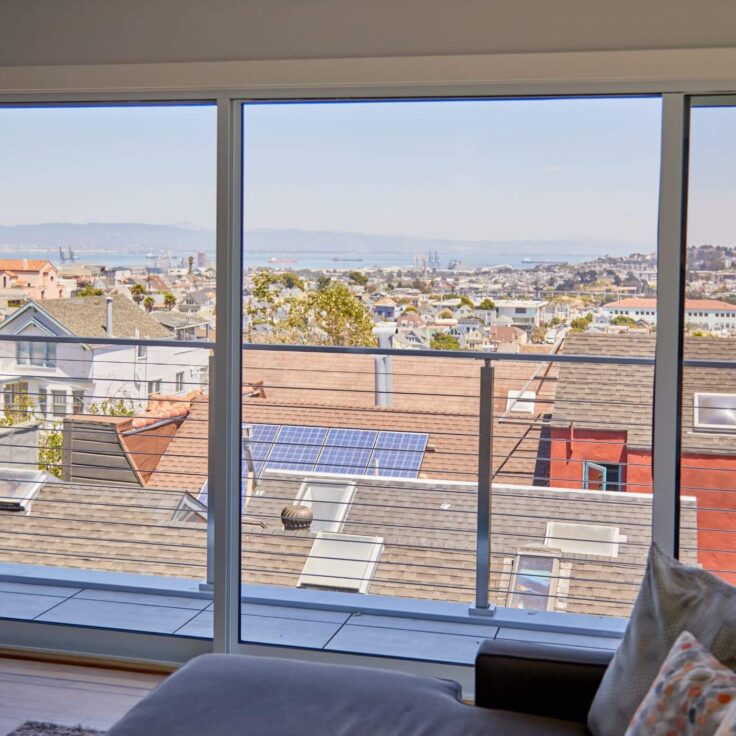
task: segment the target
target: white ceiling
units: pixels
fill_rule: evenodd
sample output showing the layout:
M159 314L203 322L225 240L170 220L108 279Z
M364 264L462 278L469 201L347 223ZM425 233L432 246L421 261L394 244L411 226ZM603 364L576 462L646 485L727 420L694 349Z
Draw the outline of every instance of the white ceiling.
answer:
M178 61L223 61L280 59L479 54L526 52L736 47L736 2L732 0L537 0L287 0L0 0L0 66L79 64L118 64Z

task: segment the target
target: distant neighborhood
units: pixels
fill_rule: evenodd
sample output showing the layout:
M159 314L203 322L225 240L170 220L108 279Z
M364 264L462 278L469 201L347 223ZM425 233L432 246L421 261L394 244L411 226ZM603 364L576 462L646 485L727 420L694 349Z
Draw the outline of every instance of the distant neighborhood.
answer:
M630 570L644 568L651 515L652 401L653 367L640 362L623 370L599 357L653 358L657 324L656 259L643 253L576 264L540 262L524 267L472 268L433 253L404 268L346 266L311 270L275 257L269 267L247 267L243 277L243 340L261 349L244 351L242 372L244 546L254 563L242 572L244 582L456 600L472 598L480 404L479 357L489 357L495 369L491 407L494 530L491 577L494 601L514 607L625 616L635 593ZM204 252L189 255L151 259L139 266L107 266L33 259L0 259L0 398L0 464L6 471L0 518L10 562L206 578L212 341L216 339L216 273ZM736 384L727 370L688 372L683 383L682 508L684 558L731 578L736 551L730 524L736 506L731 489L736 446L730 412L736 407ZM736 346L736 249L704 245L690 250L685 311L685 356L727 360ZM392 359L356 354L301 353L298 361L267 346L281 344L394 347ZM131 541L121 546L101 520L97 502L113 503ZM73 509L80 536L71 552L58 509ZM313 510L306 530L282 515L292 505ZM25 527L40 532L34 547L23 547L12 534ZM426 564L437 568L436 587L426 588L419 573ZM351 565L333 566L342 544L350 544ZM590 363L551 362L556 355L589 356ZM188 555L171 559L171 540ZM466 351L468 356L446 357L446 351Z

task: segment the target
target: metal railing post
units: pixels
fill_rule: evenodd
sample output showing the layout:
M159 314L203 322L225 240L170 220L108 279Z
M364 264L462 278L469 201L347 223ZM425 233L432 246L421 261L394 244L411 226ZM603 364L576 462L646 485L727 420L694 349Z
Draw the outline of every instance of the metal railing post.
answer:
M489 602L490 570L490 555L492 471L493 427L493 402L494 368L487 358L480 372L478 470L476 565L476 586L475 605L470 610L471 614L492 615L496 606Z
M215 388L215 383L212 379L215 369L214 354L209 355L209 369L208 374L210 378L208 389L209 398L208 409L208 475L207 512L207 546L206 579L205 584L199 587L209 590L214 590L215 552L215 495L209 485L209 479L214 478L214 454L213 450L215 438L215 419L214 414L215 398L214 394Z

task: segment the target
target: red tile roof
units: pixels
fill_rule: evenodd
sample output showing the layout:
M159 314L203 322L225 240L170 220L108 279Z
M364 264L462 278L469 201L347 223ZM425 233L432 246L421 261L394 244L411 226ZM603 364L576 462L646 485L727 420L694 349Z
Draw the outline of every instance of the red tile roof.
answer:
M0 259L0 271L22 272L39 271L47 265L53 266L50 261L43 259Z

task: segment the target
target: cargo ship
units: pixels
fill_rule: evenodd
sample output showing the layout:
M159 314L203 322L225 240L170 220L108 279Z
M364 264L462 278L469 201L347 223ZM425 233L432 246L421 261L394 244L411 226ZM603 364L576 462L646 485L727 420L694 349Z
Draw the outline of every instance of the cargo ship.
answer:
M278 265L292 265L298 262L294 259L274 257L268 258L268 263Z

